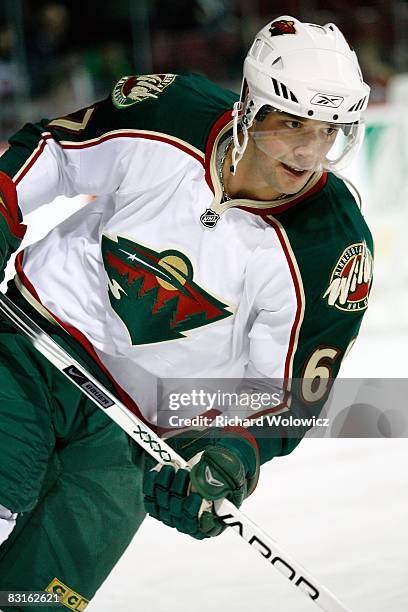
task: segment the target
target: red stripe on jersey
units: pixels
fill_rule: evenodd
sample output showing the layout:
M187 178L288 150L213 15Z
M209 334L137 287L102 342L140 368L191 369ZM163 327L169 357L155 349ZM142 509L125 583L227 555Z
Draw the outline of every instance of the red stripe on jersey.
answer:
M228 123L232 121L232 109L225 112L215 123L211 129L207 141L205 151L205 178L208 185L212 192L214 193L214 189L211 177L210 165L214 144L217 137L220 132Z
M161 136L161 135L152 134L134 133L125 131L103 136L91 142L81 143L72 143L68 144L55 141L62 149L80 149L89 148L115 138L138 138L163 142L179 149L193 157L197 160L204 166L204 160L200 155L186 145L166 137L165 135ZM49 140L53 140L52 134L45 134L44 139Z
M19 222L18 211L17 196L15 184L9 176L3 172L0 171L0 197L1 203L0 208L0 212L5 219L12 234L19 239L23 238L27 229L25 225Z
M45 148L46 143L45 139L43 139L37 151L36 152L32 157L27 165L15 181L15 184L18 185L18 184L31 168L40 156L41 155Z
M22 268L22 262L23 250L18 255L15 263L17 274L24 286L31 294L60 326L84 348L88 354L97 365L106 375L112 383L121 401L125 404L127 408L152 429L154 430L155 426L148 422L143 415L135 401L123 390L112 376L109 371L99 358L92 345L85 335L77 329L61 320L49 309L43 305L35 289L25 274Z
M293 283L295 290L297 305L295 317L291 330L287 354L285 359L284 376L284 389L287 389L288 380L291 374L290 369L290 365L292 354L294 349L295 339L300 320L303 305L302 300L302 294L299 282L290 252L285 241L281 230L277 222L270 218L265 217L265 221L273 227L280 242L283 251L287 260Z
M22 267L23 263L24 250L21 250L17 255L15 259L15 266L16 272L18 276L22 282L25 287L34 298L41 304L41 301L34 287L29 280L25 274Z

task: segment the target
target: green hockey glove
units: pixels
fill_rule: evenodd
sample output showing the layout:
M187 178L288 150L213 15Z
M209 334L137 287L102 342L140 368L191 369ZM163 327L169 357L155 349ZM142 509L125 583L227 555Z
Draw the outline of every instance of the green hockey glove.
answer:
M220 434L220 430L208 430L204 433L197 431L197 437L193 437L191 432L185 437L178 436L168 441L179 454L189 460L189 469L182 469L177 466L158 464L145 475L143 490L146 510L152 516L169 526L198 539L219 535L225 528L224 523L215 515L213 501L226 498L239 507L243 501L255 488L259 473L259 458L256 443L250 436L246 437L229 432Z

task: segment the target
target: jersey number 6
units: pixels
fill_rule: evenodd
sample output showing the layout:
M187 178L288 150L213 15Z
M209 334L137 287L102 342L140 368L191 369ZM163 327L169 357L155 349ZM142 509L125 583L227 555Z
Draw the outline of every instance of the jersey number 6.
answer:
M303 400L307 403L315 403L321 400L330 391L331 385L334 380L333 371L333 364L341 352L339 348L325 346L321 346L316 349L309 358L304 369L301 385L301 393Z

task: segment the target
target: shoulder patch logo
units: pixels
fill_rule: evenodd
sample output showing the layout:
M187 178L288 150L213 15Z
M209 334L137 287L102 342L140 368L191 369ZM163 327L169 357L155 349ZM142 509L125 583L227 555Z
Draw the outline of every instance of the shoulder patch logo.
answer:
M152 74L148 75L125 76L121 78L115 86L112 93L112 100L114 105L118 108L124 108L144 101L148 99L157 99L160 93L174 81L176 76L175 74Z
M132 345L148 344L185 338L185 332L204 326L232 315L231 311L227 310L227 305L212 296L193 281L193 267L187 256L178 250L167 250L159 252L120 236L115 239L102 235L102 253L105 270L108 276L108 293L111 306L125 325L129 333Z
M331 275L329 286L322 298L327 298L328 305L344 311L350 312L359 311L366 309L368 305L368 298L372 280L373 264L373 259L370 251L365 242L361 242L350 245L344 250L337 263Z
M294 26L294 21L278 20L279 21L272 22L269 31L272 36L277 36L287 34L296 34L296 30Z

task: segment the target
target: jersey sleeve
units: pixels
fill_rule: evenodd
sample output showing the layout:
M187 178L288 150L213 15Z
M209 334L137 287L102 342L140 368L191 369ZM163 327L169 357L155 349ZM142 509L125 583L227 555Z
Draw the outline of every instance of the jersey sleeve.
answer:
M19 206L23 214L51 201L58 195L72 196L79 194L103 195L114 192L122 182L133 154L141 150L137 165L132 167L133 180L135 184L143 178L145 165L150 159L144 155L144 146L146 139L167 140L171 144L186 148L201 159L206 145L208 134L214 123L233 103L235 97L228 92L195 75L139 75L120 79L109 96L104 100L65 116L26 125L10 139L10 147L0 159L0 170L8 176L16 186Z
M105 123L106 116L112 112L111 103L109 99L62 118L27 125L10 139L10 147L0 159L0 170L15 184L19 207L23 215L53 200L60 195L71 197L78 194L86 194L99 195L111 193L117 189L126 170L126 161L135 147L135 141L126 139L124 131L121 138L121 131L109 130L110 125Z
M6 263L11 253L17 249L25 232L25 227L22 223L23 217L30 212L62 195L69 197L81 194L97 195L111 193L117 189L127 171L127 167L137 153L137 141L119 137L114 132L111 136L107 133L106 118L112 111L110 100L106 100L65 117L50 121L46 120L26 125L10 139L8 149L0 159L0 269L4 269ZM137 171L143 172L143 164L133 164L134 179L137 183Z
M326 401L343 359L358 334L367 305L372 275L372 239L367 227L362 223L359 239L345 235L327 243L296 244L296 236L288 231L276 219L271 222L273 233L252 260L248 275L258 286L254 308L256 315L249 334L250 346L250 358L247 369L247 376L257 387L257 380L266 378L273 389L282 388L281 403L259 411L252 416L263 416L263 424L247 428L257 443L262 463L276 456L288 454L298 445L306 431L313 426L313 418L319 415ZM274 414L304 419L304 426L289 429L275 424L271 427L268 417ZM268 280L266 270L273 271Z

